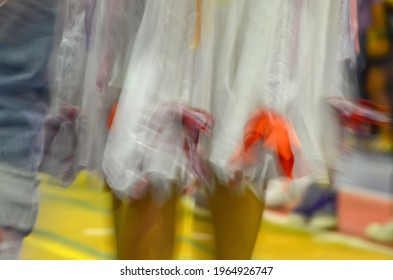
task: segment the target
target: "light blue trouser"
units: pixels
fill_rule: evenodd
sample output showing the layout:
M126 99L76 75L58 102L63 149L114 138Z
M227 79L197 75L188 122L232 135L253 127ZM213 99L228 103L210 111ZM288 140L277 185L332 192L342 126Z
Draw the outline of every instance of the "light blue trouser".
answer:
M25 233L16 230L4 228L0 228L0 260L17 260L19 257L20 252L25 234Z
M43 143L42 130L49 104L49 94L47 76L47 67L51 54L59 0L7 0L4 5L0 6L0 228L7 228L6 235L7 240L0 243L0 256L12 251L3 248L4 244L17 244L17 240L31 232L36 220L38 208L38 196L37 191L38 181L36 177L39 164L41 160ZM10 253L9 258L14 254Z

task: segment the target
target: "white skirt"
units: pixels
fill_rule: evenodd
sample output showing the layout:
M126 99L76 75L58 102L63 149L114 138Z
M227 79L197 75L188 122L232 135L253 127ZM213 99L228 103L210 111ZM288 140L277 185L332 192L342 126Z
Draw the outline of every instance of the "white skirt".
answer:
M289 119L289 125L293 125L302 147L303 154L295 153L295 176L303 176L307 171L306 164L316 179L327 179L327 169L334 160L334 132L336 127L325 100L326 96L347 94L343 62L351 53L351 46L342 42L351 38L344 32L349 20L346 13L349 2L336 0L332 1L313 0L295 1L290 0L202 1L200 9L196 0L168 1L148 1L129 65L126 82L120 101L116 118L105 151L104 170L111 188L122 198L129 197L139 198L146 193L148 184L158 201L164 201L171 195L174 182L183 187L187 184L188 162L183 149L184 130L179 126L175 114L162 117L157 113L170 106L190 106L202 109L212 114L214 118L214 128L212 136L202 134L199 140L199 149L217 179L226 184L233 178L235 170L230 161L237 148L242 144L245 126L251 115L264 106ZM247 176L255 193L263 200L266 181L282 175L275 150L270 149L260 150L258 163ZM215 183L211 182L207 187L214 192ZM297 137L291 136L291 142L296 143ZM201 17L200 26L198 19L198 9ZM328 137L323 133L333 131Z
M120 98L115 120L107 142L103 166L108 183L121 198L129 197L140 198L146 190L138 187L138 182L145 182L154 189L153 194L158 201L164 201L172 194L172 187L176 181L182 181L185 175L186 159L183 149L182 132L178 125L175 114L160 114L167 106L190 105L191 96L189 80L192 69L194 52L191 46L195 27L195 1L189 0L183 1L169 0L167 1L146 1L145 12L138 32L128 68L125 84Z

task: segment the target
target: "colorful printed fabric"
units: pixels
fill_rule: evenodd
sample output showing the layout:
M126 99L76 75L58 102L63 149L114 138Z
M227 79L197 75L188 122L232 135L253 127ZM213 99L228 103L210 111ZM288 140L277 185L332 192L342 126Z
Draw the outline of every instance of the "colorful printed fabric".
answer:
M164 121L172 118L175 125L179 125L179 133L184 132L184 137L183 148L189 163L189 167L190 171L195 178L205 183L209 182L210 178L209 170L204 160L201 151L198 149L201 133L211 137L214 123L212 115L205 111L199 109L186 106L177 105L168 106L158 111L157 116L162 116L154 119L155 120L159 119L164 120L159 126L158 132L159 134L168 123Z

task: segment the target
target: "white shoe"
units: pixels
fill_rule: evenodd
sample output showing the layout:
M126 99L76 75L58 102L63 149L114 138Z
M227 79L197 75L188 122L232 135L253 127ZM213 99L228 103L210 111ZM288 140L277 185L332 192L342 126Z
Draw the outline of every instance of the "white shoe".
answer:
M286 220L289 225L296 227L305 228L307 225L308 221L306 217L302 215L296 213L292 213L288 215Z
M319 215L317 214L310 219L309 226L314 229L321 230L332 230L336 229L338 224L338 220L336 216L330 215Z
M383 225L379 224L372 224L366 228L366 229L365 233L367 237L376 241L383 242L393 242L393 221Z
M283 207L291 203L300 198L309 185L311 184L312 180L308 177L301 177L303 178L296 179L290 182L288 187L285 187L285 180L270 180L266 192L266 206L270 208L278 208Z

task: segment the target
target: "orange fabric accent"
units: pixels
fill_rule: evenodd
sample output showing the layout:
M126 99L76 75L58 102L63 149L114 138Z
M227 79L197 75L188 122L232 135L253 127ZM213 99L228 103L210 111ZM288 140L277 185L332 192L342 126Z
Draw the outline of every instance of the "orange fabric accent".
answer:
M257 155L254 150L255 145L262 145L264 149L269 149L275 152L278 156L280 165L285 176L292 178L293 174L292 174L294 163L294 156L292 150L292 144L293 144L300 149L300 144L295 136L296 135L293 129L285 119L275 112L268 110L259 110L248 122L245 127L243 142L243 147L234 156L233 160L237 160L241 158L242 162L246 164L251 164L257 161Z
M107 125L108 128L111 129L113 124L114 119L116 114L118 104L118 100L117 102L116 100L112 107L108 118Z
M192 48L196 48L199 46L201 30L201 1L203 0L196 0L196 14L195 27L195 31L193 40L192 44Z

